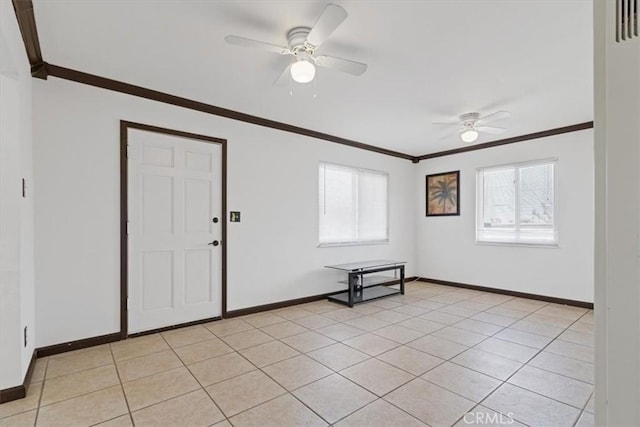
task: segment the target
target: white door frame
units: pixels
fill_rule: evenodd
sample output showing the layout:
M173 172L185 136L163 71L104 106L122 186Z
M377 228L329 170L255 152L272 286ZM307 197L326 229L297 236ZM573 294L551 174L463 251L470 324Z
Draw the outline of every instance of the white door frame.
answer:
M128 236L127 232L128 212L128 162L127 158L128 130L134 129L191 139L199 142L206 143L220 144L222 149L221 211L221 245L222 255L221 278L221 318L226 317L227 311L227 213L226 199L227 189L227 140L218 138L138 123L121 120L120 125L120 232L121 236L120 249L120 339L128 338L128 309L127 305L128 297ZM161 330L172 329L176 327L200 323L217 319L211 318L163 328ZM159 331L159 330L141 332L141 334L145 334Z

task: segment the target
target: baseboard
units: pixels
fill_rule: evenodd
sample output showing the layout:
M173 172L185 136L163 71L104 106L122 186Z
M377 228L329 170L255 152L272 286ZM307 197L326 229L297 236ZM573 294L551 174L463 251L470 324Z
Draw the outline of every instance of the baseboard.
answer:
M183 323L169 326L155 329L136 333L130 334L129 333L128 338L132 338L140 336L148 335L167 331L197 325L207 323L214 321L220 320L223 318L220 316L219 316L193 321Z
M120 340L120 332L99 336L73 341L43 347L36 349L37 357L45 357L62 353L100 345L118 341Z
M36 351L34 350L24 379L21 385L5 389L0 390L0 404L24 398L26 396L31 380L35 366L37 357Z
M224 317L229 318L237 317L277 309L284 308L301 304L327 299L329 296L344 292L345 291L337 291L329 293L319 294L311 296L283 301L240 309L228 311ZM385 286L397 284L401 281L399 279L380 284L381 285ZM414 276L405 278L405 283L408 282L418 280L418 276Z
M427 282L442 285L475 290L506 295L516 297L538 300L558 304L574 306L583 308L594 309L594 304L593 303L567 299L535 294L526 293L515 291L501 289L462 283L443 280L419 277L417 280L423 282Z

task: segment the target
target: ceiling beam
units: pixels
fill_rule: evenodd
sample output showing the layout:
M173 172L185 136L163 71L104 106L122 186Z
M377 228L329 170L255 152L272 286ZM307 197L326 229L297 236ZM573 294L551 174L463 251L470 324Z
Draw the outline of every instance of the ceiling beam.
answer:
M23 40L28 60L31 66L31 73L33 77L47 79L47 68L42 56L35 19L32 0L12 0L13 5L19 27Z

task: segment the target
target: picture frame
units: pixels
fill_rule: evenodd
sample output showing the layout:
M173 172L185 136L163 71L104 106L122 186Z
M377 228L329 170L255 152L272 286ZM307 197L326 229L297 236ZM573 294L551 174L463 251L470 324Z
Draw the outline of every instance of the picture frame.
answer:
M460 170L427 175L425 180L426 188L426 197L425 201L427 217L434 216L460 216Z

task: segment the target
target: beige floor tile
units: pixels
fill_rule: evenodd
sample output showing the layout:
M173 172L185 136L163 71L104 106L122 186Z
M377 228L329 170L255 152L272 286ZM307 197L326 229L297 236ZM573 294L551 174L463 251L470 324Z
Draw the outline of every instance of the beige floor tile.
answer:
M173 369L182 366L182 363L172 350L166 350L157 353L117 362L117 366L121 381L126 382Z
M367 304L360 304L353 307L352 310L361 314L361 315L368 316L374 313L379 312L383 310L382 308Z
M589 323L586 323L580 320L579 321L572 324L568 329L573 331L591 334L594 334L594 325Z
M593 385L576 380L557 374L529 366L525 366L507 381L515 385L573 406L580 409L584 407L593 392Z
M419 379L414 380L394 391L385 397L385 399L415 417L431 426L450 426L458 419L475 405L473 402L426 381Z
M20 399L0 404L0 418L6 417L30 410L38 408L43 382L38 382L36 383L31 383L28 388L25 398Z
M208 329L201 325L196 325L189 327L176 329L165 332L161 334L170 346L174 348L208 340L214 337L212 333Z
M96 391L118 385L119 381L116 370L115 365L108 365L60 377L45 381L41 401L41 406L43 406Z
M309 316L313 314L313 312L297 307L290 307L292 308L287 308L277 311L276 314L285 319L290 320L294 320Z
M575 426L578 427L591 427L595 426L595 416L592 414L587 412L583 412Z
M48 357L49 360L60 358L64 358L78 355L85 352L89 352L99 350L109 349L111 344L101 344L103 345L92 346L75 350L69 351L64 351L60 353L54 354Z
M370 315L371 317L390 323L398 323L408 319L412 317L412 316L402 313L396 311L388 310L384 310L377 312Z
M509 384L504 384L483 402L483 405L499 412L513 414L513 418L525 424L539 426L572 426L577 420L580 414L580 410L537 394Z
M317 328L317 332L337 341L342 341L360 335L367 333L363 330L343 323L339 323L318 329Z
M588 412L593 414L595 412L594 408L595 402L594 403L595 393L593 393L590 398L584 410Z
M219 338L213 337L213 339L177 348L174 350L183 362L188 365L201 361L216 357L233 352L233 349L226 344Z
M342 418L363 407L376 399L375 395L351 382L340 375L334 374L303 387L293 392L294 395L329 423L334 423Z
M559 340L555 340L545 348L545 351L559 355L576 359L589 363L594 363L594 348Z
M209 394L222 410L227 417L230 417L286 393L287 391L266 375L260 371L253 371L211 386L206 389Z
M492 307L496 305L492 303L484 303L471 300L466 300L455 304L457 306L468 308L476 310L480 312L491 308Z
M594 383L594 365L592 364L575 359L561 356L548 352L544 351L531 360L529 365L570 377L578 380L592 384Z
M503 382L475 371L449 362L447 362L425 373L421 378L462 396L475 402L479 402L483 399L499 386Z
M437 337L468 346L472 346L477 344L488 338L487 336L466 330L455 327L448 327L434 332L432 335Z
M118 361L146 355L169 349L168 345L162 337L158 334L150 335L127 339L110 344L114 359Z
M518 422L508 415L500 413L479 405L474 408L462 417L462 418L454 427L478 426L487 427L502 427L506 426L517 427L525 427L525 425Z
M243 320L247 323L257 328L261 328L286 321L287 320L273 313L267 312L265 313L261 313L249 316L243 317Z
M521 363L492 354L474 349L470 349L450 360L455 363L501 380L505 380L523 365Z
M335 424L336 427L388 427L392 426L415 427L425 426L425 424L403 411L390 404L384 400L379 399L352 414Z
M348 378L366 389L379 396L383 396L400 386L415 378L414 376L397 368L376 359L370 359L358 364L350 367L340 372L340 374Z
M120 416L96 425L100 427L133 427L133 425L130 414L128 412L127 414Z
M451 305L442 308L438 310L440 312L457 316L464 317L470 317L479 313L479 310L475 310L470 308L463 307L455 305Z
M213 425L212 427L234 427L226 420L224 420L220 422Z
M506 327L510 326L518 320L513 318L491 313L483 312L476 314L470 318L476 320L477 320L496 325Z
M359 351L340 343L337 343L308 353L307 355L333 370L338 371L363 361L369 358L369 356Z
M326 300L322 301L319 301L303 305L301 308L312 312L318 314L320 314L335 310L344 308L344 305Z
M318 329L337 323L335 320L322 316L323 315L314 314L314 315L295 320L295 322L306 328L314 330Z
M246 331L253 329L253 326L239 319L225 319L205 324L204 326L215 335L219 337L222 337Z
M586 333L580 332L573 330L565 330L558 338L558 339L576 344L593 347L594 345L594 335L591 333Z
M578 319L588 311L587 309L578 307L556 304L550 304L540 309L537 313L556 317L565 318L574 321Z
M362 316L362 314L347 308L343 309L340 309L327 312L322 314L323 316L338 322L342 322Z
M223 337L222 338L227 344L236 350L239 350L251 347L271 341L273 341L272 337L257 329L252 329L252 330L241 332Z
M421 375L426 372L444 362L444 360L426 353L417 350L406 346L402 346L377 356L376 358L410 373L414 375Z
M433 311L419 317L420 318L447 325L452 325L466 319L463 317L445 313L438 311Z
M31 378L31 383L34 383L43 381L45 377L46 369L48 365L49 357L45 357L43 358L36 358L36 362Z
M334 373L332 371L321 364L305 355L300 355L295 357L273 364L264 368L263 371L288 390L293 390L307 384Z
M285 338L281 340L283 342L299 351L304 353L324 347L335 343L335 341L325 336L313 331L309 331L301 334Z
M525 317L531 313L527 311L523 311L507 307L503 305L499 305L501 306L494 307L486 311L486 313L495 314L506 317L509 317L515 319L521 319Z
M46 378L50 379L102 366L114 363L109 347L103 347L96 350L84 352L64 357L50 359L46 371Z
M297 324L290 321L283 322L267 326L261 329L262 331L275 338L279 339L303 333L307 331L307 329Z
M33 427L35 423L37 411L35 410L29 410L31 411L24 412L0 419L0 427Z
M210 359L190 365L189 369L197 379L204 387L244 373L255 370L255 367L244 358L236 353L230 353L225 355Z
M141 426L157 427L164 426L170 427L173 426L206 427L223 420L224 416L217 407L203 390L197 390L187 394L167 400L132 413L136 427Z
M387 327L376 330L374 334L378 335L401 344L405 344L418 338L424 336L424 333L419 331L395 324Z
M454 325L457 328L462 329L484 335L489 336L496 334L500 331L504 329L502 326L500 326L472 319L466 319Z
M406 304L393 308L392 311L399 312L411 316L419 316L425 314L431 310L427 308L416 305L410 304Z
M288 393L275 399L235 416L230 420L234 427L298 427L302 426L309 427L319 427L328 425L324 421L296 399Z
M494 335L494 338L498 338L504 340L534 348L541 349L548 345L552 340L552 338L523 331L511 328L507 328Z
M390 323L373 317L368 315L356 318L344 322L344 324L351 326L370 332L390 325Z
M183 367L175 369L139 379L129 382L123 384L129 406L132 412L145 407L198 389L199 385L188 370Z
M468 347L460 344L429 335L407 344L408 346L421 351L438 357L442 359L449 359L465 351Z
M533 312L549 304L543 301L538 301L529 299L521 298L515 298L501 305L502 306L522 311Z
M372 333L368 333L344 341L345 344L371 356L375 356L391 349L399 346L399 344L393 341L383 338Z
M301 353L279 341L274 341L239 351L240 353L252 363L259 367L263 367L295 356Z
M420 318L412 318L399 323L400 326L406 327L421 332L425 334L429 334L438 330L442 329L446 327L446 325L441 323L436 322Z
M539 322L540 321L530 320L531 316L517 322L510 326L510 329L520 330L526 332L533 334L540 335L550 338L556 338L564 330L562 327L558 327Z
M523 319L532 322L564 329L571 325L573 321L565 318L546 315L538 312L536 312Z
M127 413L128 409L122 391L122 387L118 386L95 392L40 408L38 415L38 421L37 425L40 427L51 426L55 427L66 426L93 425L114 418Z
M475 349L500 356L512 360L523 363L527 362L539 352L539 349L525 346L511 342L491 337L474 347Z

